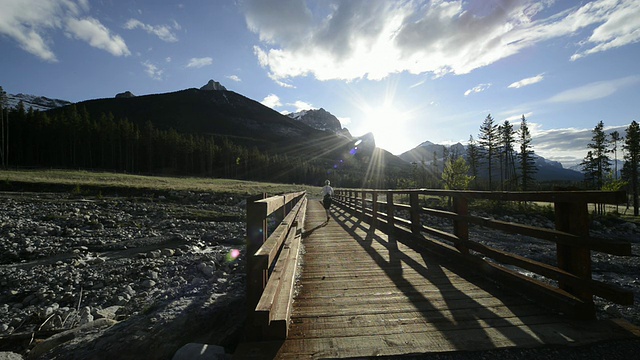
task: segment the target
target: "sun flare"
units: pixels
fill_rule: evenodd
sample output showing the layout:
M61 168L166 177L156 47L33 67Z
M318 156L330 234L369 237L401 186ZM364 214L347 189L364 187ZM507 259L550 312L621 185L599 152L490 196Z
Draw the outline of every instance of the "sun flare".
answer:
M376 107L367 107L364 112L366 127L374 136L376 142L376 146L395 153L403 149L406 143L405 134L405 130L406 114L396 108L391 104L386 103Z

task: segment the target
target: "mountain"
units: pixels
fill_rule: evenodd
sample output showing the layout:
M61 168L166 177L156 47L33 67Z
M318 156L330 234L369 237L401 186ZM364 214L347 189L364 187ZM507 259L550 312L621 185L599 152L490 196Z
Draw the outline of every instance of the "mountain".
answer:
M311 128L304 124L293 120L255 101L229 90L201 90L193 88L169 93L87 100L74 104L77 109L83 108L93 117L98 118L103 115L112 114L115 119L125 118L143 128L148 121L158 128L164 130L173 129L182 133L194 133L226 136L232 138L239 143L249 143L263 150L271 149L274 145L280 148L288 142L296 142L296 139L326 137L325 133ZM51 110L52 114L65 111L64 107Z
M441 162L444 157L453 151L453 155L465 155L465 146L460 143L450 146L435 144L429 141L425 141L413 149L399 155L400 158L411 163L419 163L432 164L435 154L437 161Z
M616 162L613 158L611 161L611 170L614 171L617 169L617 179L621 178L622 174L622 170L624 166L625 161L620 159L617 159L617 168L616 166ZM569 168L569 169L582 173L582 171L583 165L579 164L577 164L570 167Z
M413 149L399 155L399 158L411 163L424 164L427 166L432 164L435 156L436 162L442 163L446 154L461 155L466 158L466 146L459 143L450 146L435 144L429 141L425 141ZM537 181L581 181L585 178L581 172L564 168L560 162L549 160L535 154L534 161L539 171L534 175Z
M347 128L343 128L339 120L333 115L321 107L320 109L314 110L306 110L286 115L291 118L302 122L315 129L326 131L330 131L336 134L344 136L351 139L352 137Z
M42 96L24 94L18 93L20 94L7 94L7 100L6 107L11 108L17 108L19 103L22 102L24 106L24 109L28 111L30 107L31 109L39 111L45 111L56 108L64 106L71 104L71 102L64 100L56 99L52 99Z
M200 90L214 91L221 90L227 90L225 87L218 82L213 80L209 80L209 82L205 85L200 88Z
M293 119L242 95L228 90L218 83L212 80L200 89L194 88L168 93L133 96L121 96L110 98L88 100L64 107L49 110L48 114L52 116L69 111L73 105L78 111L84 110L94 119L112 115L114 119L127 119L143 130L150 122L156 129L167 130L172 129L180 133L209 135L230 140L249 149L257 148L261 152L309 159L328 167L349 163L356 167L352 160L364 164L372 158L376 146L372 135L354 138L347 131L343 131L338 120L324 110L309 111L298 119ZM395 169L408 168L408 164L386 151L379 149L383 159L380 165L387 165ZM308 125L304 119L313 119L318 129Z

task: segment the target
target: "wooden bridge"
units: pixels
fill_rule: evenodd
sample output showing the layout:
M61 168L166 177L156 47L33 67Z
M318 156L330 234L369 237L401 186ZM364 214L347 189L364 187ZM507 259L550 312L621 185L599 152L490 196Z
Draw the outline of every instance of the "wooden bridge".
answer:
M364 190L340 190L328 221L319 200L308 200L303 192L249 201L247 211L247 254L247 288L248 317L246 341L235 351L234 359L303 359L354 358L478 351L517 347L578 346L608 340L639 339L640 329L622 320L595 320L593 295L623 304L633 304L633 293L591 279L590 251L599 251L622 256L632 255L629 242L596 239L588 235L588 203L617 203L623 197L623 193L587 192L512 193L462 192L430 190L394 191ZM468 204L474 199L497 201L546 201L554 204L556 229L539 228L469 215ZM557 264L545 264L481 244L473 240L473 223L517 235L556 243ZM429 208L428 203L435 196L451 199L451 210ZM548 280L540 281L522 273L537 273ZM443 219L450 224L436 228L434 218Z

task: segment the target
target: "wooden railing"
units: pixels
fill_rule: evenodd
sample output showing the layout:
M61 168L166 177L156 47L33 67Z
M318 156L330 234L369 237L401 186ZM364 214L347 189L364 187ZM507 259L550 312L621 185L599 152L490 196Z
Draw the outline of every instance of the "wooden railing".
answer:
M589 235L589 221L588 204L618 204L626 201L625 192L580 191L524 192L488 192L432 190L370 190L336 189L336 204L360 215L360 219L386 232L404 233L410 236L418 246L470 265L492 278L540 301L545 302L559 311L576 318L591 318L595 317L594 295L625 305L633 305L633 293L629 291L592 279L591 250L625 257L632 255L629 241L599 239ZM544 202L553 204L555 216L555 229L538 227L471 215L469 211L469 202L475 199L481 199L499 202ZM556 264L548 264L502 250L496 249L471 240L469 235L472 224L514 234L519 234L556 243ZM425 207L427 197L438 197L451 199L451 209L439 209ZM447 231L423 220L427 215L447 219L452 222ZM516 271L513 266L542 276L553 281L540 281Z
M273 339L285 339L287 335L293 297L293 288L299 256L299 250L307 200L304 191L265 198L265 195L247 200L247 306L247 336L254 340Z

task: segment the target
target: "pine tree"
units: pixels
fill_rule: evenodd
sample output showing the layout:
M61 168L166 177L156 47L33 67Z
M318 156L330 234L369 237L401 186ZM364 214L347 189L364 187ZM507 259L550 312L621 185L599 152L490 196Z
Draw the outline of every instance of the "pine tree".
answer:
M614 131L610 133L611 141L613 145L612 152L613 150L614 156L614 179L617 180L618 178L618 160L617 156L618 142L623 140L618 131Z
M515 170L514 150L513 147L515 131L512 124L507 119L503 124L498 127L500 151L501 169L501 189L505 191L505 182L508 189L512 187L513 183L517 181Z
M467 190L469 184L473 179L473 177L468 175L469 171L469 166L462 156L455 159L449 158L445 163L442 175L442 179L445 189L450 190Z
M522 190L527 192L534 181L534 175L538 170L533 158L534 152L531 144L532 138L524 115L522 115L519 133L520 147L519 159L520 165L522 184Z
M634 216L639 216L639 186L640 164L640 127L636 121L632 121L626 131L626 136L623 147L625 151L624 157L625 161L622 172L623 178L627 179L631 185L631 190L633 198Z
M596 186L597 172L597 168L592 151L588 151L586 156L580 164L582 170L584 174L585 182L591 186L592 188Z
M480 127L479 142L483 153L486 154L488 173L489 186L489 190L493 190L492 181L492 175L493 161L496 154L496 150L498 145L498 139L497 126L494 122L494 120L489 113L485 119Z
M475 185L476 190L478 186L477 182L478 174L478 169L480 158L479 160L480 155L478 147L472 135L470 135L468 144L467 149L467 157L470 169L471 174L474 179Z
M590 150L591 148L591 158L587 159L586 157L583 163L583 170L588 170L592 172L594 185L598 189L602 188L606 174L610 171L611 161L607 154L612 151L607 148L607 137L604 131L604 125L601 120L592 131L592 142L587 145Z
M0 132L1 136L0 161L1 161L0 166L5 167L5 115L6 93L0 85Z

